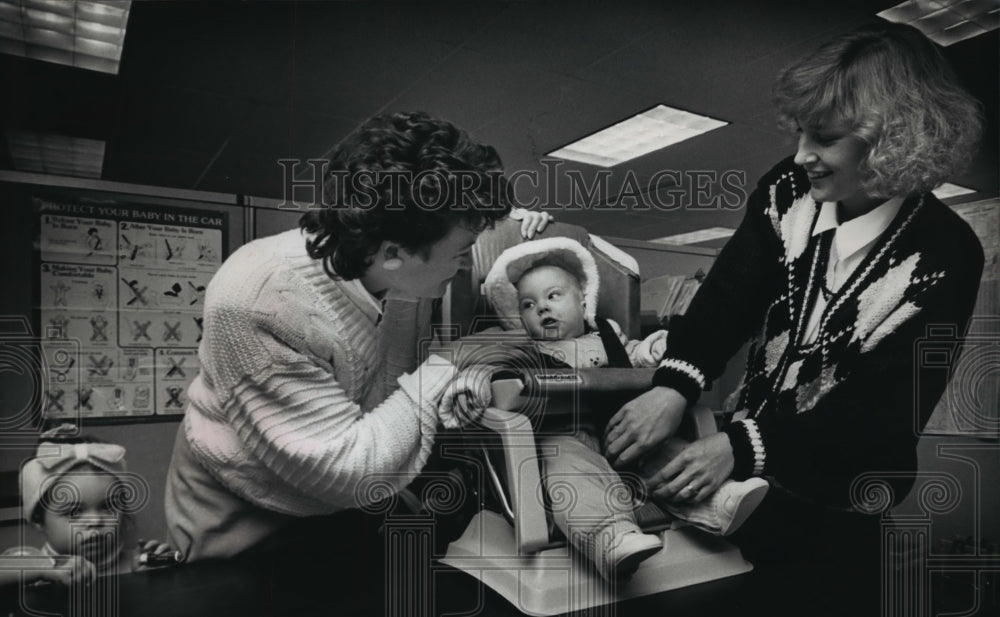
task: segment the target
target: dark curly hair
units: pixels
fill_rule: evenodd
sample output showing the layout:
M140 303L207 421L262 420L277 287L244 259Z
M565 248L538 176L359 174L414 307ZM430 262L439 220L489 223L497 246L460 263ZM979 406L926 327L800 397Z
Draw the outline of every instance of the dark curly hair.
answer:
M929 191L961 171L970 159L980 135L982 105L960 87L952 70L936 46L916 28L908 25L885 23L861 28L830 41L811 55L785 68L777 79L773 92L781 126L794 131L799 124L816 126L833 116L850 122L853 134L867 144L869 150L861 165L863 187L872 195L884 197Z
M509 214L512 202L510 185L504 176L500 157L493 147L474 142L466 132L445 121L421 112L403 112L373 117L338 144L331 156L329 174L324 184L324 207L306 213L300 220L300 227L313 236L306 244L309 255L322 261L328 275L349 280L363 276L383 241L395 242L409 252L427 256L432 245L443 238L456 224L478 233Z

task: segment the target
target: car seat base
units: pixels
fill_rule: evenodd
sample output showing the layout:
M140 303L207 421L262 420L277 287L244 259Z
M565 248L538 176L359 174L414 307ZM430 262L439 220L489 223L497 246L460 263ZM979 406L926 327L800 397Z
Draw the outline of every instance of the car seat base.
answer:
M497 592L522 612L532 615L552 615L581 610L635 597L650 595L748 572L753 566L743 558L739 549L725 540L688 526L658 532L664 542L664 549L643 562L630 580L610 582L603 579L594 566L563 545L526 555L518 555L513 527L500 515L487 509L474 515L462 536L450 544L442 563L466 572Z

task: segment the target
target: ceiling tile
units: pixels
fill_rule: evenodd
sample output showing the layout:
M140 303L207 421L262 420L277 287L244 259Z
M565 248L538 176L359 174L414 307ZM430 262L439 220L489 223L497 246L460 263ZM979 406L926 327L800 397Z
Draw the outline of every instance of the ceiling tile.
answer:
M533 66L559 73L576 73L605 56L658 28L665 18L665 10L653 3L561 2L513 2L480 33L466 43L467 47L481 52L492 61Z
M249 115L245 123L234 131L232 138L211 166L204 170L201 182L192 188L211 191L248 194L276 198L282 198L284 187L284 172L277 160L281 158L295 158L303 160L322 156L355 127L355 122L301 111L294 114L276 114L271 108L257 108Z
M103 179L145 185L187 189L191 189L210 157L206 152L166 146L154 147L136 142L125 143L118 141L109 144L106 152Z
M660 103L716 117L731 125L610 169L607 203L632 176L642 186L659 171L741 171L750 188L762 172L794 150L794 144L776 128L768 93L779 68L833 35L874 19L874 13L896 3L892 0L844 0L806 4L798 0L762 0L738 10L730 0L700 0L696 3L441 1L420 2L134 2L118 77L0 55L0 79L6 95L0 103L4 131L53 131L107 142L104 177L129 182L281 197L282 177L277 158L319 156L368 116L383 111L422 109L449 119L498 149L510 173L540 171L543 154ZM979 189L977 199L998 193L998 31L944 49L963 82L985 105L985 140L969 170L951 181ZM743 210L682 208L565 211L557 216L626 237L649 238L738 223ZM563 176L535 189L519 184L519 196L568 203L571 186ZM562 172L578 172L585 183L597 178L594 166L564 164ZM5 152L0 152L0 168L13 165ZM658 196L678 196L676 190L662 187Z

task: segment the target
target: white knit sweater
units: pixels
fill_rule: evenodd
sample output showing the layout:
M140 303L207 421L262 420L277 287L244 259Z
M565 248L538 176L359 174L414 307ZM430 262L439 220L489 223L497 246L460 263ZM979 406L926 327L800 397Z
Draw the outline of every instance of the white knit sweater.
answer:
M398 489L407 485L425 464L436 432L438 400L456 369L448 362L434 355L412 373L398 377L399 388L386 398L383 386L385 362L378 357L380 307L358 281L333 280L324 272L321 262L308 257L302 232L293 230L244 245L224 263L206 290L203 339L199 351L202 371L189 389L190 402L184 421L184 432L194 455L205 469L234 494L264 509L297 516L319 515L366 504L382 494L370 489L373 481Z

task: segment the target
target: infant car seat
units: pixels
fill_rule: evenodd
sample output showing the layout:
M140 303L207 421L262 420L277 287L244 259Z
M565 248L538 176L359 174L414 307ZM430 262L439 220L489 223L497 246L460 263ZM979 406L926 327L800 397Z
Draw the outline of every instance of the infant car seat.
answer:
M524 370L505 374L493 383L493 402L482 418L481 426L495 434L495 440L479 440L481 451L481 475L492 494L458 538L451 542L441 563L464 571L491 587L525 614L548 615L584 609L633 597L648 595L746 572L751 568L738 549L723 539L671 520L650 503L637 512L637 519L647 533L660 533L665 548L642 564L628 581L607 582L550 530L535 438L539 415L549 414L553 407L568 408L579 413L588 413L585 403L593 392L616 393L621 404L647 389L654 369L604 369ZM481 235L473 249L473 267L455 279L441 309L446 323L451 325L444 338L463 336L497 323L479 289L493 262L505 249L522 241L517 221L504 221ZM601 283L597 314L616 320L632 339L639 336L639 275L636 260L610 244L575 225L551 223L542 236L569 236L590 249L598 264ZM696 407L688 414L685 428L693 439L716 431L714 419L708 408Z

